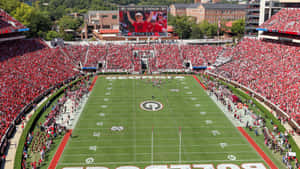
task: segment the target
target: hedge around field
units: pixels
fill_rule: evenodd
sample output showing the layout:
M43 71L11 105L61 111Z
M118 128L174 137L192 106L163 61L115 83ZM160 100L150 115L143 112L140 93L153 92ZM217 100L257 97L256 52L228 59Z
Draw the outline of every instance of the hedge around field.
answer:
M250 96L243 91L238 88L237 88L232 85L225 82L221 80L219 80L223 85L227 86L235 93L239 95L248 100L252 100L252 101L256 106L263 114L265 118L270 119L273 121L274 125L277 125L279 131L283 133L287 130L282 125L278 119L269 111L255 99ZM289 142L291 145L293 151L296 152L296 156L299 160L300 158L300 150L296 143L290 134L289 135Z
M35 112L31 117L24 128L21 136L19 142L15 156L14 169L20 169L21 167L23 152L26 139L30 131L31 133L32 129L34 129L36 123L45 110L50 104L53 101L62 94L67 87L71 86L79 81L83 80L81 79L83 78L79 78L60 88L57 92L53 94L43 103L37 108Z

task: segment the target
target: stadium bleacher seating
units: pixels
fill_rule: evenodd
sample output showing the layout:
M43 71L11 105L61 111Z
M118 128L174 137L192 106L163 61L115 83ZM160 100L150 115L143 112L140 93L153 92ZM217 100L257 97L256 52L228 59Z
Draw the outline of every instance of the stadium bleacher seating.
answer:
M232 57L233 57L232 62L226 64L217 69L215 72L223 76L231 79L250 88L268 99L283 110L289 114L295 119L299 118L300 106L300 94L299 90L300 82L300 46L294 46L282 43L276 43L249 38L246 38L236 46L231 53Z
M17 31L17 30L26 28L25 26L18 21L12 17L7 13L4 10L0 9L0 34L5 34Z
M191 60L193 66L202 66L208 64L206 63L211 63L211 64L215 62L217 57L220 56L221 53L225 48L221 46L207 45L200 45L202 46L196 45L185 45L181 47L181 55L182 55L184 59Z
M272 16L271 18L261 25L260 24L260 28L268 29L269 31L276 32L281 32L291 34L300 34L300 22L299 24L300 16L300 8L282 8L279 12Z
M16 117L23 107L50 87L80 73L74 68L78 68L80 63L84 66L97 66L98 62L106 62L107 69L120 69L139 72L141 69L141 61L139 57L134 57L133 50L140 50L146 53L149 51L155 51L155 57L148 59L149 70L154 71L170 69L184 69L184 60L190 60L193 66L200 66L207 65L215 62L218 56L227 57L232 57L232 61L224 65L217 69L217 73L236 81L248 87L266 97L294 118L299 118L300 105L299 107L300 97L299 92L300 48L282 43L274 43L247 38L242 41L234 48L227 48L220 46L211 46L207 45L201 46L170 44L142 45L118 45L114 44L100 45L67 45L62 48L49 48L39 39L9 41L1 43L0 52L0 120L0 136L4 134L7 128Z
M73 67L58 49L52 49L45 47L43 43L39 40L33 39L35 40L20 40L7 42L1 44L0 55L0 95L0 141L7 128L20 112L20 110L43 92L52 86L70 77L74 76L76 72L73 69Z

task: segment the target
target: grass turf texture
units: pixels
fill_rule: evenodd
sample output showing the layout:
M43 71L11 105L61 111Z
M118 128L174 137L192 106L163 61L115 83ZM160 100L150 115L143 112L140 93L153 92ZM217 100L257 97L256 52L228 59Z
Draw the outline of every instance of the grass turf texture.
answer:
M77 124L60 160L58 164L58 168L77 166L102 166L113 168L124 165L133 165L141 168L153 164L187 164L200 163L204 164L211 163L216 165L223 163L233 163L237 164L253 162L264 162L247 141L231 123L214 103L206 94L196 80L189 76L185 76L184 80L172 79L167 80L163 79L161 87L153 87L153 83L146 80L137 79L115 80L110 81L103 77L99 77ZM159 111L145 111L140 108L140 103L147 100L153 100L161 102L165 107ZM113 126L123 126L124 130L119 132L109 130ZM94 158L93 164L86 164L86 158ZM232 161L228 159L228 155L232 155L236 156L236 160ZM216 129L220 134L215 136L211 132ZM95 132L101 132L99 137L93 136ZM222 148L219 143L227 143L226 147ZM179 128L182 127L181 140L181 147ZM213 124L207 124L205 120L211 120ZM179 89L179 92L172 92L171 89ZM91 146L96 146L96 150L90 150ZM107 105L106 109L101 105ZM207 112L204 115L199 112ZM195 106L200 103L200 107ZM154 100L151 96L155 96ZM100 122L104 122L102 126Z

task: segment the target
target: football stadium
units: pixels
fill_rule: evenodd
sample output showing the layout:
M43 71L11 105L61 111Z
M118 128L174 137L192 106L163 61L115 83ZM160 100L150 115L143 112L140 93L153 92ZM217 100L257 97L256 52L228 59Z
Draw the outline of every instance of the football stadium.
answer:
M176 31L176 26L170 27L168 23L171 6L145 6L131 5L118 7L117 16L119 26L117 31L109 30L94 31L93 36L105 38L94 41L79 40L70 42L57 37L50 41L39 37L31 37L32 28L12 16L16 16L0 8L0 168L9 169L197 169L300 169L300 145L300 9L295 1L292 7L281 7L269 18L254 28L258 35L244 36L237 40L226 40L219 38L199 40L184 40ZM202 9L216 9L220 4L205 4ZM107 39L107 32L119 32L114 36ZM115 11L103 11L97 12L109 16ZM194 4L188 6L186 10L198 8ZM87 24L82 33L87 35ZM182 10L184 5L174 4ZM102 22L107 22L104 17L100 17ZM222 30L219 23L218 34ZM230 8L238 8L232 4Z

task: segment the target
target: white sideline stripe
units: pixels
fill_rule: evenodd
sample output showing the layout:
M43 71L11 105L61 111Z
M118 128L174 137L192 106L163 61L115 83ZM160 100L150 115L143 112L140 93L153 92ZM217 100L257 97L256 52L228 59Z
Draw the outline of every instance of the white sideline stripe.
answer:
M70 154L66 153L64 154L68 157L69 156L91 156L95 157L102 156L111 156L109 155L116 156L114 155L122 156L126 155L127 156L133 154L131 153L114 153L108 154L110 153L103 152L103 154L98 154L100 153L95 154L91 153L83 154L84 153L78 154L73 154L75 153ZM248 149L247 151L240 151L224 152L184 152L184 154L236 154L245 153L249 154L250 153ZM178 152L156 152L159 154L178 154ZM153 153L149 152L151 153L134 153L137 155L150 155Z
M128 148L132 148L132 146L97 146L97 149L111 149L109 148L113 149L116 148L114 149ZM184 147L200 147L215 146L219 147L220 145L220 143L215 143L217 144L211 144L189 145L184 145ZM158 148L161 147L166 147L170 148L173 147L177 147L177 145L155 145L154 147ZM248 144L230 144L226 147L237 146L244 146ZM86 146L75 146L77 147L72 147L72 149L86 149ZM147 145L138 145L135 147L142 148L147 148L149 147L148 143Z
M152 163L148 161L134 161L130 162L105 162L97 163L93 163L93 165L97 165L110 164L145 164L150 163L148 164ZM183 163L192 163L213 162L232 162L232 160L196 160L194 161L180 161ZM86 163L59 163L59 165L86 165ZM255 161L260 162L264 160L258 159L249 159L247 160L234 160L237 161L245 162L250 161ZM153 161L153 163L178 163L178 161Z

